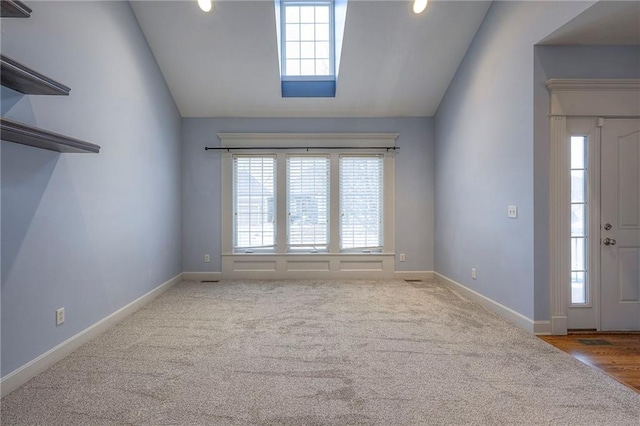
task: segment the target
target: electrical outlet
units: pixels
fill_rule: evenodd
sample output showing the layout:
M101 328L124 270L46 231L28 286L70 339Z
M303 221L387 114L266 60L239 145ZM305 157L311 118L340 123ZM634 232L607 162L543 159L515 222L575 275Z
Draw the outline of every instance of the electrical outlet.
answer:
M518 210L516 205L509 205L507 215L508 213L508 218L517 218L518 216Z
M209 263L210 261L210 256L209 254L205 254L204 257L204 261L205 263Z
M472 268L471 271L471 276L473 280L477 279L477 273L476 268Z
M62 325L64 323L65 319L65 308L61 308L56 310L56 326Z
M400 253L399 256L399 261L401 262L405 262L405 255L404 253Z

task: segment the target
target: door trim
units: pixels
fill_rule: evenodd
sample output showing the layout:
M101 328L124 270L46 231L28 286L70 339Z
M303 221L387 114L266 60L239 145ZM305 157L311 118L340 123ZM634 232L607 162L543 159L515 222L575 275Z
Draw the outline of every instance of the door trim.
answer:
M567 219L570 215L570 206L568 202L570 193L569 146L566 142L568 134L567 129L567 117L634 118L640 117L640 79L551 79L546 82L546 86L550 93L550 115L549 208L549 266L551 329L551 335L567 335L568 311L570 302L568 280L570 269L570 225ZM592 205L590 209L600 209L599 205Z

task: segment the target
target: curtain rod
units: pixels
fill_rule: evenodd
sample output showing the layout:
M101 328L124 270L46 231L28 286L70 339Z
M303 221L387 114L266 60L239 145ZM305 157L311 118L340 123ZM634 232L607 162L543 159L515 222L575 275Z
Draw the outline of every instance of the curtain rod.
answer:
M347 147L343 146L337 147L273 147L266 147L260 146L258 147L205 147L205 151L212 150L226 150L228 153L232 150L301 150L305 150L307 151L316 149L321 150L368 150L383 149L387 151L391 150L395 151L400 149L396 146L386 147Z

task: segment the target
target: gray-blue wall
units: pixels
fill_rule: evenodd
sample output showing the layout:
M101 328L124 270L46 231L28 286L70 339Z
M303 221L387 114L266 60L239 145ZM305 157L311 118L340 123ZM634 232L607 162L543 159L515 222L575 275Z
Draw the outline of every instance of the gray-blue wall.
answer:
M180 139L181 119L157 65L127 2L31 2L33 11L31 19L2 19L2 53L72 87L70 97L25 96L2 88L2 116L102 145L100 154L62 154L6 142L1 142L2 212L2 279L1 286L2 376L6 375L181 272L181 150ZM55 309L66 308L66 322L58 328L55 324Z
M534 102L535 106L534 147L534 186L535 284L535 320L549 320L549 238L549 155L550 149L549 136L550 132L548 115L549 111L549 93L544 83L551 78L609 78L613 79L640 78L640 47L636 46L536 46L534 50Z
M436 163L435 263L436 271L530 318L534 318L534 146L533 45L595 2L500 2L493 3L446 93L436 114ZM519 206L519 218L507 219L507 207L510 203ZM477 280L471 280L471 267L477 268Z
M224 118L183 119L183 267L186 272L220 272L221 231L221 154L211 151L205 153L204 146L219 146L218 132L295 133L360 132L364 133L377 132L399 133L397 144L401 148L396 157L396 253L406 253L406 262L396 262L396 271L433 271L434 254L433 235L434 201L434 145L433 118L294 118L286 119L264 118ZM203 263L203 256L206 252L211 255L211 263Z

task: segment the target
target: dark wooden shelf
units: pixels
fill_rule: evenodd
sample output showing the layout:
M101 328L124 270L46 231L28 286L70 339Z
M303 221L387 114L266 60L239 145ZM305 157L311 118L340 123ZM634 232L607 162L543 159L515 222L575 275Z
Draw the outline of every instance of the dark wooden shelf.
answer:
M68 95L71 89L70 88L35 71L4 55L0 54L0 79L3 86L8 87L24 94L35 95Z
M24 18L29 18L32 11L27 5L20 1L16 0L1 0L0 15L1 17Z
M100 146L84 141L10 120L5 118L0 118L0 140L17 143L43 149L64 153L99 153ZM4 86L28 95L69 95L70 88L35 71L4 55L0 54L0 83ZM29 18L32 10L20 0L0 0L0 17L12 17Z
M0 118L0 138L4 141L12 142L63 153L99 153L100 146L84 141L59 134L20 123L4 118Z

